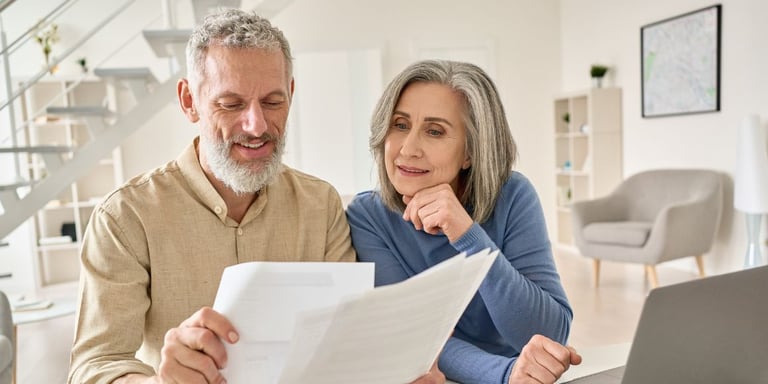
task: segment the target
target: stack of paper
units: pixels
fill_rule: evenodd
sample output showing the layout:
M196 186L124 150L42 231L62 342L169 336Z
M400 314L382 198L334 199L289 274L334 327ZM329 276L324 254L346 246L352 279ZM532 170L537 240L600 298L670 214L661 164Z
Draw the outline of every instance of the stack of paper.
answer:
M365 290L361 294L345 297L335 304L305 308L292 314L277 305L279 313L270 321L288 323L294 327L289 331L282 327L281 337L288 338L288 344L281 345L279 362L273 360L264 346L242 341L228 350L230 363L225 375L229 383L331 384L354 383L408 383L427 372L437 357L463 312L490 268L498 252L490 253L486 250L470 257L460 254L412 278L397 284ZM238 314L219 310L231 319L242 334L260 328L263 336L277 331L271 329L276 325L258 321L258 313L270 313L274 308L261 305L247 308L255 313L249 323L233 318ZM273 300L285 303L303 295L295 293L289 298L278 286L272 286ZM224 299L220 288L217 303Z

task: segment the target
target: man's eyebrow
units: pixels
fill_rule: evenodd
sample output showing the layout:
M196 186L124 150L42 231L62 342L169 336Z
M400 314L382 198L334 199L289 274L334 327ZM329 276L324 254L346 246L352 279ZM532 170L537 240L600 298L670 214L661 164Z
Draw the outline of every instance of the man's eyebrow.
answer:
M229 91L225 91L214 95L214 99L229 98L242 98L242 96L234 92Z

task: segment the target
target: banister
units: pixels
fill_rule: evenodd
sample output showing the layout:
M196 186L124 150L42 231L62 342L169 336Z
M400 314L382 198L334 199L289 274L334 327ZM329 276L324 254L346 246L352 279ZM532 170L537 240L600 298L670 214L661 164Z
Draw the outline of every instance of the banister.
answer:
M27 42L39 28L43 28L47 26L57 17L79 0L64 0L55 8L27 30L15 40L9 44L0 52L0 56L6 53L11 54L20 46Z
M4 1L0 1L0 13L4 10L9 6L15 2L15 0L2 0Z
M69 56L73 52L81 46L110 22L121 13L136 0L127 0L105 19L85 35L77 42L62 54L54 57L49 64L50 67L56 66ZM21 85L18 90L0 105L0 110L2 110L16 99L28 89L46 75L49 69L45 68L39 72Z

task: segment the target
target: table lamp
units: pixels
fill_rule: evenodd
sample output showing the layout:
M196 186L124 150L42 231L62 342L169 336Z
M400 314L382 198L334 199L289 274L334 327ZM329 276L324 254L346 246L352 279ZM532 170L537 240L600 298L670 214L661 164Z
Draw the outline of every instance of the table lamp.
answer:
M744 265L745 268L755 267L763 264L759 241L759 237L762 215L768 212L768 159L766 135L765 129L761 125L759 116L755 115L746 116L741 125L736 167L734 175L734 208L745 213L746 219L748 242Z

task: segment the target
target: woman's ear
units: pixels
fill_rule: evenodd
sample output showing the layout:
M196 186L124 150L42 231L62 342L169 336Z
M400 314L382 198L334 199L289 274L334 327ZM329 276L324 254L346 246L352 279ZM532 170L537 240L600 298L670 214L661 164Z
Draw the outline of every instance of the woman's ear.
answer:
M182 79L178 80L177 87L177 94L179 102L180 107L190 122L195 123L200 120L198 113L195 108L194 103L193 96L187 79Z
M471 165L471 161L469 157L467 156L462 164L462 170L464 170L468 169Z

